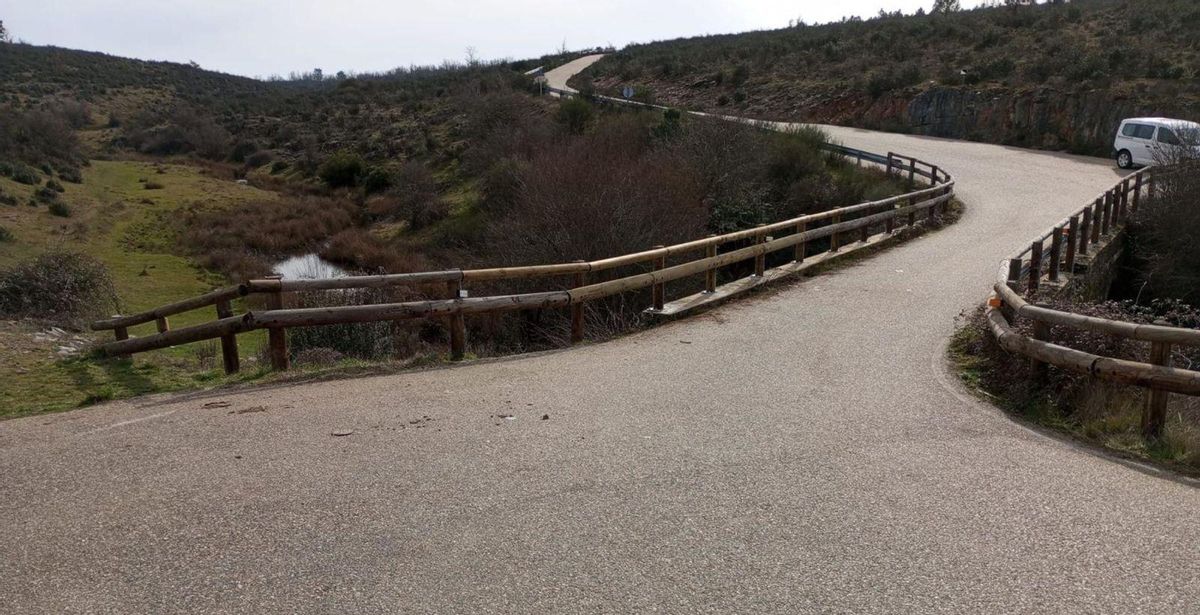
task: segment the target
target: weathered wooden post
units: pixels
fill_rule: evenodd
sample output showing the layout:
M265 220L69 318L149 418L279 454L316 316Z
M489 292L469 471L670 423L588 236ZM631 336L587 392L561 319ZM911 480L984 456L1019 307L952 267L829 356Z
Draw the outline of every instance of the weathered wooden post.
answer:
M1139 171L1135 176L1134 190L1132 204L1132 209L1135 213L1140 205L1141 194L1143 187L1143 179L1144 171Z
M572 300L571 307L571 343L575 344L583 341L584 337L585 321L584 302ZM587 273L583 271L579 271L574 274L573 281L573 288L579 288L587 285ZM586 263L586 261L578 260L574 262L578 264Z
M1080 229L1080 220L1078 215L1073 215L1070 219L1067 231L1066 240L1066 255L1065 268L1068 276L1074 275L1077 245Z
M916 163L915 159L910 158L909 161L908 186L911 191L915 186L915 179Z
M456 307L449 317L450 349L450 361L461 361L465 355L466 339L465 316L461 310L461 304L462 298L461 294L462 288L461 280L453 280L446 283L451 299L455 302Z
M129 339L128 328L124 326L114 327L114 336L117 341L123 341ZM119 355L115 356L119 360L131 360L133 355L127 354Z
M240 361L237 343L235 333L221 336L221 343L223 366L226 374L232 374L237 373L240 369ZM228 318L233 316L232 306L230 300L223 300L216 303L216 310L218 319Z
M930 186L932 187L937 185L938 181L938 177L939 169L937 165L932 165L931 168Z
M1052 231L1050 258L1048 275L1051 282L1058 282L1062 253L1062 239L1063 227L1055 227Z
M886 219L885 224L885 233L889 235L893 234L895 229L895 221L894 206L893 208L893 213Z
M830 236L830 245L829 252L837 252L839 249L839 233L835 231ZM837 213L832 218L831 225L835 225L840 224L841 214Z
M1087 256L1089 249L1089 245L1091 241L1093 212L1091 207L1083 209L1083 218L1080 230L1079 244L1078 248L1079 254Z
M1102 235L1109 235L1112 219L1112 192L1106 192L1102 200L1101 218L1102 222L1101 231Z
M895 155L893 152L887 152L887 164L886 175L890 178L893 174L894 163Z
M663 310L665 301L665 284L661 282L657 282L652 287L652 291L653 309L657 311ZM666 259L665 254L654 257L653 266L654 271L659 271L665 268ZM654 250L662 250L664 246L658 245L651 248Z
M1092 235L1091 244L1098 244L1102 233L1103 207L1102 200L1098 198L1093 206L1094 209L1092 219Z
M908 217L907 224L909 228L915 226L916 220L916 211L911 209L908 213ZM916 197L909 197L907 200L907 207L913 207L917 201Z
M755 277L763 278L765 271L765 253L761 253L756 255L754 263L754 273ZM755 236L754 242L757 247L763 244L765 240L764 232L760 230Z
M794 262L803 262L806 256L806 242L802 241L794 245ZM799 222L796 226L795 233L800 234L805 233L807 229L807 224L804 222Z
M1142 419L1142 431L1145 438L1155 440L1161 438L1165 424L1167 407L1169 402L1169 392L1151 388L1146 392L1146 399ZM1170 367L1172 363L1171 350L1171 344L1166 342L1153 342L1151 347L1150 362L1155 365L1166 367ZM1154 323L1163 326L1169 326L1169 323L1161 321Z
M1155 171L1151 171L1149 174L1148 183L1148 197L1152 199L1157 196L1157 180Z
M290 360L287 347L286 328L282 327L269 327L268 332L269 353L273 369L280 371L284 371L290 368ZM267 295L268 310L283 310L283 296L280 284L282 276L269 276L265 279L276 281L272 289Z
M717 284L717 269L711 266L706 269L705 286L705 292L710 293L715 293ZM716 258L718 251L718 246L715 242L706 246L705 258ZM709 234L710 239L717 236L714 234Z
M1032 242L1031 251L1031 256L1029 274L1028 289L1031 296L1038 290L1040 284L1041 270L1041 263L1043 256L1043 249L1042 240Z
M867 224L859 228L859 238L861 243L865 243L869 241L870 231L870 226L871 225ZM870 215L869 213L865 215Z
M165 333L170 330L169 321L166 316L161 316L156 318L156 328L159 333Z
M1048 364L1035 358L1030 358L1030 364L1034 382L1040 385L1045 384L1048 376ZM1033 323L1033 339L1045 342L1050 340L1051 328L1050 324L1035 320Z
M1008 260L1008 268L1007 285L1013 290L1019 293L1020 289L1019 286L1023 264L1022 259L1018 258L1013 258Z

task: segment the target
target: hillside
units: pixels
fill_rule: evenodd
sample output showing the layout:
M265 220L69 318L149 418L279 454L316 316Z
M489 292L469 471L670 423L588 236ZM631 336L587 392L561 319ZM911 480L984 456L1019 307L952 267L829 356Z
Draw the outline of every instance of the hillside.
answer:
M625 84L641 86L644 94L666 104L773 119L801 120L1102 155L1107 155L1120 118L1138 115L1165 115L1200 120L1200 5L1189 0L1080 0L1075 3L971 10L947 15L888 16L815 26L800 24L779 30L672 40L630 46L607 57L575 81L575 86L616 95Z

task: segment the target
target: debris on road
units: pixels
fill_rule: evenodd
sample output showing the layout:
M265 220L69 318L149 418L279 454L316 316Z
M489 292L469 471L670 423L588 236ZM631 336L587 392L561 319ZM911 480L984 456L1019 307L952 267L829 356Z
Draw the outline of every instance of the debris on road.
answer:
M345 429L337 430L330 433L333 437L343 437L348 436L353 434L354 432L353 430Z

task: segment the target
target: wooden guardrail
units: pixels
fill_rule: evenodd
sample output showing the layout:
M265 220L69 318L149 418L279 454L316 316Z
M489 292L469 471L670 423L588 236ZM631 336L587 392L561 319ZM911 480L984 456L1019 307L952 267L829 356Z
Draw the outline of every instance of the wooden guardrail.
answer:
M693 275L705 275L705 293L716 293L716 272L723 267L754 260L754 278L764 276L766 255L790 249L794 263L815 255L813 241L828 238L827 253L837 254L851 234L860 242L894 234L900 226L913 226L926 216L932 219L953 198L954 178L936 166L894 152L883 155L831 145L830 149L841 156L853 156L861 163L882 165L887 173L929 184L905 194L674 245L592 261L513 267L440 271L313 280L261 279L217 290L137 314L120 316L94 322L93 330L113 330L116 339L98 348L108 356L124 356L203 340L220 339L225 370L231 374L239 369L236 335L254 330L267 329L272 366L281 370L289 367L286 337L287 328L424 318L447 318L450 332L450 357L455 360L463 358L466 342L465 317L469 315L552 308L570 309L572 343L583 340L585 303L650 286L653 298L650 311L662 311L668 283ZM285 309L285 296L295 292L397 287L425 287L444 284L448 298L370 305ZM470 298L463 290L468 283L529 279L568 277L572 289ZM174 330L168 325L170 316L215 306L216 320ZM233 314L232 300L256 294L267 296L267 310ZM592 274L622 267L649 264L653 270L604 281L588 281ZM141 337L129 337L129 327L156 321L158 333ZM667 257L691 257L687 261L667 267ZM737 246L723 254L719 248L731 243Z
M1077 272L1077 264L1100 244L1112 240L1133 213L1143 206L1146 198L1155 196L1159 181L1180 169L1156 167L1141 170L1125 178L1002 263L985 313L990 329L1002 349L1030 357L1036 378L1044 378L1048 365L1117 383L1148 388L1142 419L1143 434L1149 438L1161 438L1170 392L1200 397L1200 372L1172 367L1171 354L1173 346L1200 347L1200 330L1128 323L1070 313L1029 303L1044 286L1065 284ZM1151 343L1150 364L1096 355L1055 344L1051 340L1056 325ZM1012 325L1020 317L1033 322L1033 337L1022 336Z

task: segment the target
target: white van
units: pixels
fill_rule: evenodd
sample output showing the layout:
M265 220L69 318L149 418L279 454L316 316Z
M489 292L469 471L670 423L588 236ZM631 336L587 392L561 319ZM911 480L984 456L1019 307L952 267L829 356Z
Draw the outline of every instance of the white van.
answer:
M1150 165L1164 158L1173 158L1191 153L1187 149L1195 150L1196 155L1200 155L1200 124L1188 121L1165 118L1133 118L1122 121L1114 143L1114 148L1118 166L1123 169Z

